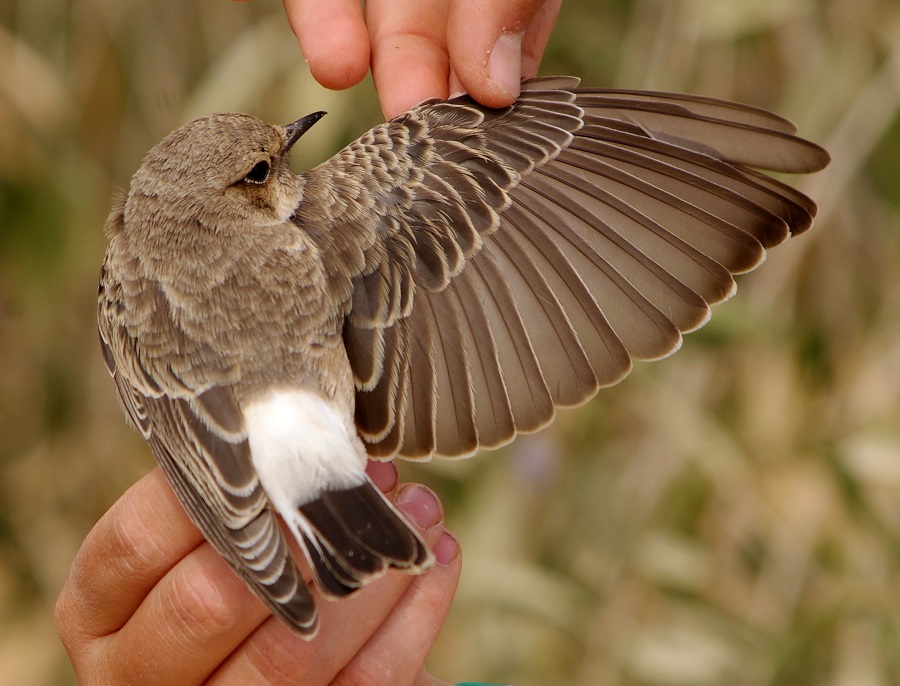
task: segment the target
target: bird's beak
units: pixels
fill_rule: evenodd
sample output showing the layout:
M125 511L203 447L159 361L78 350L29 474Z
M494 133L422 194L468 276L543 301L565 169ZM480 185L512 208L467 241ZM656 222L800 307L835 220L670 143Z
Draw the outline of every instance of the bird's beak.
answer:
M323 111L318 111L301 118L294 122L283 127L286 138L283 151L288 151L304 133L327 113Z

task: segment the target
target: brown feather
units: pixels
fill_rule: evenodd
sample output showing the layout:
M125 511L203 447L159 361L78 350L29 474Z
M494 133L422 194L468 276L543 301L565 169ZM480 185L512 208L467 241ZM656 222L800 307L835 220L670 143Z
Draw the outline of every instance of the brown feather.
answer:
M575 89L576 79L548 78L524 82L521 99L507 109L487 110L465 97L446 103L426 103L378 128L305 177L312 190L356 167L374 170L359 190L357 207L324 215L298 214L298 222L319 237L339 232L342 241L358 244L368 266L360 272L347 271L354 294L343 336L357 381L357 423L372 455L415 457L469 454L478 448L503 444L517 432L538 429L553 418L555 407L582 403L600 387L619 381L631 368L631 359L658 359L678 349L682 335L708 320L709 306L728 298L735 290L733 275L750 270L763 261L766 249L809 227L816 207L804 196L752 168L803 173L823 167L829 158L820 147L796 137L791 122L763 110L704 97L615 90ZM381 339L374 328L394 343L382 360ZM319 243L325 260L331 260L330 238Z

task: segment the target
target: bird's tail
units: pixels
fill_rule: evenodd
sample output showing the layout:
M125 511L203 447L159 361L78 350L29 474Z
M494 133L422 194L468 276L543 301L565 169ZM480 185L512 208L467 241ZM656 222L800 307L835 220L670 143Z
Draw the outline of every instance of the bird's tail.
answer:
M299 507L296 521L287 523L301 539L319 588L324 595L337 598L350 595L391 568L395 568L411 573L421 573L434 562L433 553L410 522L405 519L367 477L362 484L348 488L323 491L316 499Z

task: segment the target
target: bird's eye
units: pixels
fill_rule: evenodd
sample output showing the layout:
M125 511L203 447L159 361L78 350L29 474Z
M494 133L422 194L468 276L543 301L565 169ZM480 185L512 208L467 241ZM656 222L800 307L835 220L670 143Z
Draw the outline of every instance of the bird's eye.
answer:
M260 184L265 183L270 173L270 163L266 160L262 160L253 166L244 178L244 180L251 183Z

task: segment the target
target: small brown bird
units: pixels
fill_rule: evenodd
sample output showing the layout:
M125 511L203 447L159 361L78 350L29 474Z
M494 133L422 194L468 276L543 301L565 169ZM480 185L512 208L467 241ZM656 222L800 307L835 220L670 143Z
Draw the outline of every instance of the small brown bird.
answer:
M757 267L769 248L810 227L816 207L808 197L757 170L805 174L827 166L825 150L796 136L793 124L764 110L708 98L662 93L577 88L578 79L561 77L525 81L519 101L504 110L487 110L466 97L427 103L374 128L320 166L298 175L289 168L288 151L324 113L314 113L288 126L273 126L246 114L216 114L187 123L150 151L106 225L110 241L99 282L99 326L103 354L127 416L144 436L194 523L277 617L305 638L318 630L314 601L289 552L277 515L300 544L324 596L345 597L391 568L420 573L434 560L430 549L364 474L366 458L461 456L498 446L550 423L557 408L579 405L628 374L634 360L657 360L679 349L683 334L707 322L710 306L734 294L734 275Z

